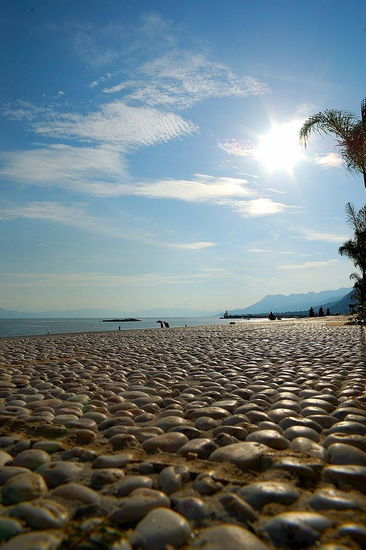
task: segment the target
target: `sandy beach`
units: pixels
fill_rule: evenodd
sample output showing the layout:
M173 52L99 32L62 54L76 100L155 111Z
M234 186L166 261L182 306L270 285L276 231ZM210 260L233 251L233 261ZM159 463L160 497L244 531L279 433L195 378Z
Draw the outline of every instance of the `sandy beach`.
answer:
M366 548L366 347L364 327L346 325L342 317L338 318L181 328L7 338L0 340L0 478L1 494L0 541L4 550L102 549L127 550L142 548L146 550L181 549L227 550L306 547L326 550Z

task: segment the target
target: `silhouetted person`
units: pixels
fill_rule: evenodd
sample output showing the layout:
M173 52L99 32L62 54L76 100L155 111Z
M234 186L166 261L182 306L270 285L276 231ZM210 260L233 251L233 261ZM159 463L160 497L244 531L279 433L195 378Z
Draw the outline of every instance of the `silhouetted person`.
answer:
M165 328L170 328L170 326L168 322L164 321L164 324Z
M309 312L309 317L314 317L315 315L313 308L314 307L310 307Z
M160 323L161 328L164 328L164 324L162 320L159 320L156 322Z
M324 311L322 306L320 306L318 313L318 317L323 317L324 315Z
M271 320L275 320L276 318L276 317L273 313L272 311L271 311L268 316L268 319Z

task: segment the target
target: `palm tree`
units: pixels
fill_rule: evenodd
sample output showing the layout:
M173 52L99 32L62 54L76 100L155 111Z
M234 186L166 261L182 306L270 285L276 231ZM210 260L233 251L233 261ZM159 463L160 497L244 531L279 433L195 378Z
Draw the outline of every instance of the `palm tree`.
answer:
M366 188L366 97L361 103L361 120L357 119L351 112L331 109L327 109L312 116L307 119L300 130L300 141L306 147L312 132L316 132L321 135L326 134L333 134L336 139L336 144L347 169L352 172L359 172L362 174L365 188Z
M360 270L361 274L356 273L352 273L350 278L354 280L354 295L359 301L361 309L361 315L366 315L366 205L357 211L351 203L347 203L346 208L346 214L347 220L353 229L353 237L344 243L339 248L339 253L350 258L355 266Z

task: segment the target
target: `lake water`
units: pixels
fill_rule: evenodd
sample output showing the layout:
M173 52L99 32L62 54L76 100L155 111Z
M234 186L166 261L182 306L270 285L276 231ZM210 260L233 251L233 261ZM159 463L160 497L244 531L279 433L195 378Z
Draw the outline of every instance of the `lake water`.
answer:
M11 318L9 319L0 319L0 337L7 337L33 335L57 334L68 333L103 331L117 331L120 325L121 330L140 329L160 329L160 325L157 322L157 318L142 318L137 322L102 322L102 318ZM176 327L208 325L228 324L230 320L222 320L217 317L175 317L173 318L164 318L172 327Z

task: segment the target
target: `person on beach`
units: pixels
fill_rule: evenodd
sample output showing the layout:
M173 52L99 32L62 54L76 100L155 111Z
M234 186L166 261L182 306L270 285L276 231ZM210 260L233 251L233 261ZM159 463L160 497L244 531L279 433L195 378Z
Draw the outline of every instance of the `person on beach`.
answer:
M168 322L164 321L164 324L165 328L170 328L170 326Z
M161 328L164 328L164 322L162 320L158 320L157 323L160 323Z
M268 316L268 319L271 320L275 320L276 318L276 317L273 313L272 311L271 311Z

